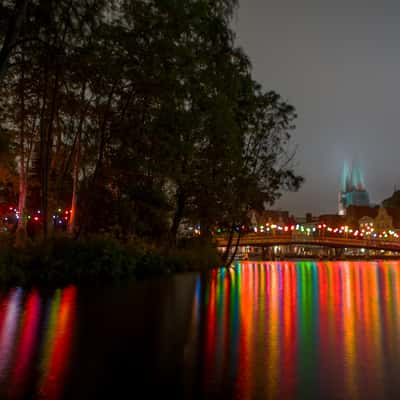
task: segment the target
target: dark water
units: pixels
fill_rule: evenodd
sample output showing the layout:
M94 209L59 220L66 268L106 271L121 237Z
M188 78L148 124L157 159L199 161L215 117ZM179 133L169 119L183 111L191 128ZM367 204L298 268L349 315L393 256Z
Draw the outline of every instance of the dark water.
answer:
M152 398L237 399L400 399L400 262L302 262L244 263L231 270L216 271L208 276L187 275L105 288L77 288L72 286L52 291L25 290L16 288L0 293L0 399L36 398L47 399L139 399Z

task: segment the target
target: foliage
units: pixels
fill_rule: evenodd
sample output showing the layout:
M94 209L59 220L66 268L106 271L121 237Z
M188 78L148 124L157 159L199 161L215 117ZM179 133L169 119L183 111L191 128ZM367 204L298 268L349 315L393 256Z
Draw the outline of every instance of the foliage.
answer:
M177 244L179 230L183 224L200 224L203 236L209 236L216 225L230 228L245 223L249 208L259 209L274 202L284 189L296 190L303 180L293 171L293 154L288 147L296 116L294 108L273 91L265 91L252 77L251 64L243 50L236 47L230 21L238 2L234 0L116 0L109 2L94 0L31 1L27 3L26 15L18 33L19 38L9 55L7 77L0 89L0 127L8 136L9 159L6 176L18 178L18 208L21 215L28 209L41 209L43 237L51 236L51 217L58 208L72 210L68 230L71 235L80 238L98 233L112 233L122 240L134 235L160 247ZM143 265L153 265L158 256L155 251L143 259ZM12 8L1 3L8 11L3 18L12 25ZM25 229L21 218L17 232ZM0 36L5 38L6 32L0 30ZM98 273L103 274L99 260Z
M45 242L30 242L22 249L16 249L10 244L3 246L0 250L0 284L9 284L28 285L32 284L47 285L62 285L74 283L94 284L98 282L110 282L130 278L140 278L164 275L172 273L188 271L199 271L216 267L220 265L220 261L214 248L197 244L187 245L185 249L175 249L171 252L162 251L150 246L139 240L131 240L124 244L109 235L96 235L83 240L77 241L67 237L58 237Z

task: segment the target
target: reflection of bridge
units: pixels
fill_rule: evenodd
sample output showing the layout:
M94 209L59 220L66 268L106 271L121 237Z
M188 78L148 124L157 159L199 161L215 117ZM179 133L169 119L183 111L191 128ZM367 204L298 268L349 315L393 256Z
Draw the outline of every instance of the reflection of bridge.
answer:
M307 246L319 246L337 248L353 248L391 251L394 252L400 252L400 240L396 241L391 240L371 239L372 238L364 239L358 239L342 237L303 235L288 233L275 235L255 233L249 233L242 236L239 243L240 246L249 246L262 247L294 245ZM215 242L218 247L226 247L228 242L228 237L223 235L219 235L215 237ZM236 242L235 237L232 242L234 245Z

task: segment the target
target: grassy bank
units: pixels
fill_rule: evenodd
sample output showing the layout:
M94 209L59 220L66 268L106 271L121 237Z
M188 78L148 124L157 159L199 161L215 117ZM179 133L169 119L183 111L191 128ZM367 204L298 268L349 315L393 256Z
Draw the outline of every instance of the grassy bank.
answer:
M203 271L218 266L220 261L216 250L210 245L195 241L190 241L176 248L163 249L145 244L137 240L122 242L107 236L96 236L78 241L65 237L55 238L45 242L35 243L28 243L22 248L16 248L10 244L4 244L0 249L0 285L58 285L116 281L129 278L144 278L188 271Z

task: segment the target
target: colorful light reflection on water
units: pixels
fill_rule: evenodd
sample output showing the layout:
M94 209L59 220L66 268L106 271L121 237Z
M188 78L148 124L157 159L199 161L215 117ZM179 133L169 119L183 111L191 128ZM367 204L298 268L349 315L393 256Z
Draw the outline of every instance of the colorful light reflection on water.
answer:
M67 369L74 326L74 319L76 296L76 287L70 286L42 298L36 289L24 292L21 288L13 289L5 295L0 297L0 397L9 399L32 398L58 399L62 395L64 379Z
M191 346L198 350L193 363L201 363L201 373L195 372L194 385L198 398L277 399L394 399L400 397L400 262L305 262L243 263L233 268L213 272L211 278L198 281L193 307Z
M203 276L186 274L119 287L79 289L79 300L74 286L49 292L16 288L0 293L0 399L54 399L145 398L141 394L144 389L152 399L159 386L162 398L213 399L400 399L400 262L307 262L243 263L232 269L222 269Z

